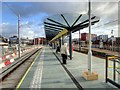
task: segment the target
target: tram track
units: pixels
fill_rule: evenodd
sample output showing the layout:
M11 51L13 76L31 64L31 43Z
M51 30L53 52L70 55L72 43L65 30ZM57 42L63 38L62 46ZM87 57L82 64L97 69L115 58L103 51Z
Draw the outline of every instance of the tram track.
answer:
M0 83L2 86L2 88L15 88L25 73L31 64L34 60L37 55L38 55L41 50L41 48L36 48L38 49L34 49L33 51L26 54L17 60L13 63L7 67L2 69L2 71L0 73L1 77L0 78Z
M118 55L119 51L118 53L114 52L111 52L113 53L106 51L108 52L104 51L102 50L104 49L94 49L96 50L92 50L92 55L99 58L105 59L106 57L106 55ZM80 50L79 51L79 47L74 47L74 51L81 53L88 54L88 49L84 49L84 48Z

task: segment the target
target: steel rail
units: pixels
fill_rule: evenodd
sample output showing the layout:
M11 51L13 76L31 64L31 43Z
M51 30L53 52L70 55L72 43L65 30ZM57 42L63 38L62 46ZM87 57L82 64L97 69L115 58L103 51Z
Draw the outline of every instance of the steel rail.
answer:
M29 58L35 54L36 52L40 50L40 48L39 48L37 49L36 49L31 52L29 52L23 56L20 57L22 58L17 58L16 57L15 62L11 63L10 65L5 68L3 68L1 74L0 72L1 78L0 76L0 81L4 80L4 79L7 75L13 71L23 63Z

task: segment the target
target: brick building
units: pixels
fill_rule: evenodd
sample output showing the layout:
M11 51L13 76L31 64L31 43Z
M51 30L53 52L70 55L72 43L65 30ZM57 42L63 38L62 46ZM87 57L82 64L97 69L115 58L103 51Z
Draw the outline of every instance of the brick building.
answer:
M45 38L43 37L38 37L40 38L35 38L33 39L33 43L34 45L43 44L45 43Z
M81 33L81 41L89 41L89 33ZM97 37L97 35L95 34L91 34L91 39L94 39L92 38Z

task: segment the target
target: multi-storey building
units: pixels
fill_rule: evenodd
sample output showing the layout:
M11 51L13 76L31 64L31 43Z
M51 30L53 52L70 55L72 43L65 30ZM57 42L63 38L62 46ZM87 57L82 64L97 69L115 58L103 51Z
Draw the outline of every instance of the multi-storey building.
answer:
M108 35L99 35L97 38L97 40L103 40L101 41L106 42L108 39Z

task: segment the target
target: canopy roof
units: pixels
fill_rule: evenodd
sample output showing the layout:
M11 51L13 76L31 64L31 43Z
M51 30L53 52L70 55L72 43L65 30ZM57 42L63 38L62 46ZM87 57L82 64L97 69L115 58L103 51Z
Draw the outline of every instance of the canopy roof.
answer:
M56 35L50 42L51 42L64 35L67 34L68 30L66 29L63 30Z
M45 29L46 37L47 40L51 40L52 38L52 41L57 38L59 38L57 37L61 34L58 33L61 32L62 30L66 30L67 28L68 32L67 30L68 35L70 31L75 32L79 30L81 30L88 27L89 25L89 18L87 14L83 14L73 13L75 14L71 13L66 13L64 14L60 14L54 15L50 17L49 17L44 21L44 25ZM92 15L91 16L91 25L93 25L98 22L99 22L100 18L99 20L99 17ZM55 35L59 35L57 36Z

